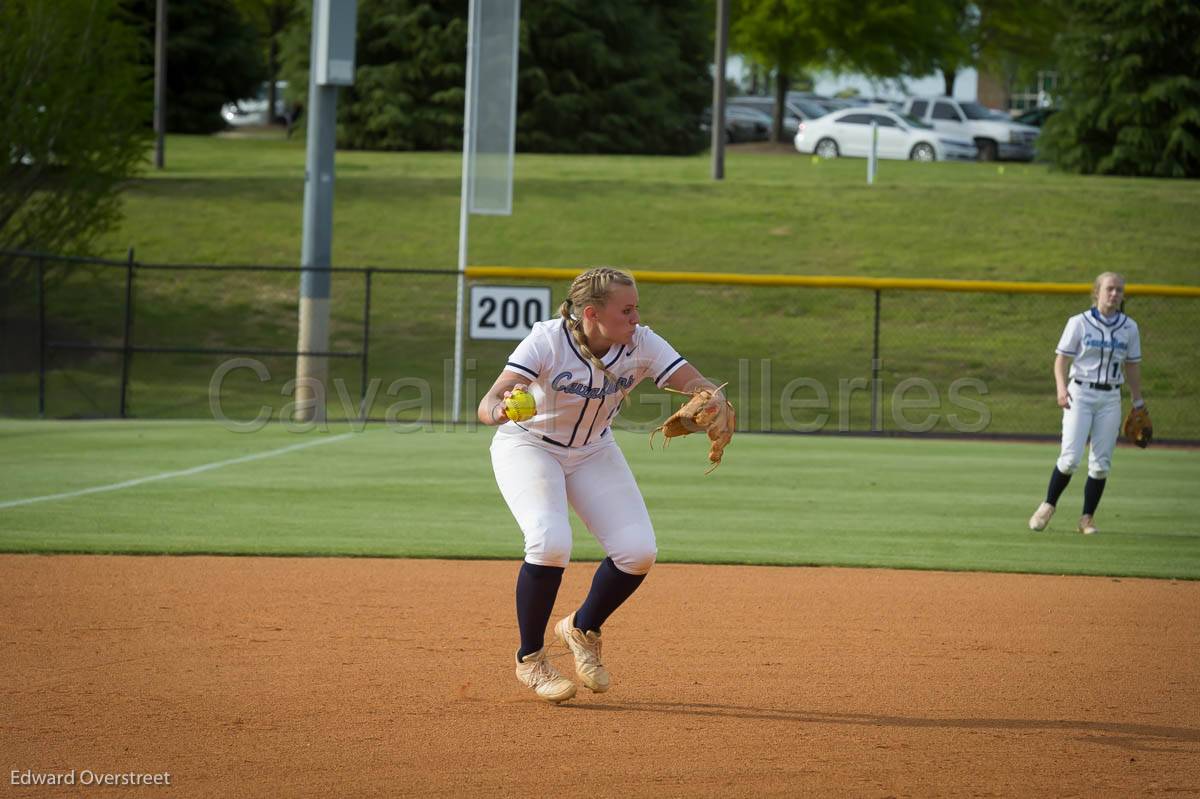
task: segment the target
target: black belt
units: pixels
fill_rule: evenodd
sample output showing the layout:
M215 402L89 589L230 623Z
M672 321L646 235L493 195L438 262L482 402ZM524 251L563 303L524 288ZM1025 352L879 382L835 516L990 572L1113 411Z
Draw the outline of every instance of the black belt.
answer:
M570 446L554 440L544 435L534 433L518 423L517 422L518 427L534 435L538 435L543 441L562 448L571 448ZM605 428L605 429L598 438L603 438L608 432L610 428Z
M1090 383L1076 379L1074 382L1081 385L1087 386L1094 389L1105 391L1117 389L1118 385L1095 383Z

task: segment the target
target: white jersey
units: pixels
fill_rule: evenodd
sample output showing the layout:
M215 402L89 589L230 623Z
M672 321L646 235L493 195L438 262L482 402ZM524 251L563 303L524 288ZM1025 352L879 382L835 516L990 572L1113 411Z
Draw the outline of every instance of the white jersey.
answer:
M1138 363L1142 358L1138 325L1129 317L1119 311L1112 320L1106 320L1095 308L1069 318L1056 349L1057 354L1073 358L1069 376L1079 382L1118 386L1124 383L1125 378L1123 366L1125 362Z
M559 318L536 323L531 332L516 348L508 359L505 369L528 378L531 392L536 402L537 415L521 424L523 428L551 443L566 447L579 447L597 441L606 434L626 395L643 379L650 378L660 387L687 361L649 327L637 325L631 346L615 345L600 359L616 378L615 384L581 354L564 320Z

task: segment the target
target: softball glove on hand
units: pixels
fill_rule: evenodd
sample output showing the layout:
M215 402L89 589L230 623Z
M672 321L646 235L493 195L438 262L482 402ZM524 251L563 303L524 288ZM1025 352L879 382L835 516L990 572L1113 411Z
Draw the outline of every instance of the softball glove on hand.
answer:
M1123 428L1124 436L1131 442L1144 449L1151 442L1153 434L1152 422L1147 409L1144 405L1139 408L1131 408L1124 421Z
M736 415L732 404L722 398L714 400L714 394L723 388L724 384L715 391L708 389L699 389L691 393L690 398L680 410L670 416L665 423L650 433L650 444L652 449L655 433L662 432L665 440L664 449L671 438L705 430L710 441L709 461L713 464L704 474L711 473L721 462L724 448L730 443L736 426Z

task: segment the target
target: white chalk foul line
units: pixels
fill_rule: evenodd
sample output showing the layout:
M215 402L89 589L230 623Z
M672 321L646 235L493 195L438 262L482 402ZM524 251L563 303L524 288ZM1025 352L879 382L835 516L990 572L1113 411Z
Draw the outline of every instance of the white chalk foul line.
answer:
M73 491L0 502L0 509L4 509L38 503L72 498L92 494L119 490L134 487L152 482L189 476L224 467L267 458L315 446L337 442L352 437L355 433L346 433L337 436L308 441L273 450L206 464L186 469L161 473L118 483L87 488Z

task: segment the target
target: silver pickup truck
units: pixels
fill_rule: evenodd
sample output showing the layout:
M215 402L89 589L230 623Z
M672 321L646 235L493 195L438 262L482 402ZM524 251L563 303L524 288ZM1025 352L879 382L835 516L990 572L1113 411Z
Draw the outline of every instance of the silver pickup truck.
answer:
M1000 159L1032 161L1035 155L1035 143L1040 132L1038 128L1017 123L1002 113L987 108L975 102L957 100L947 97L917 97L908 99L904 105L904 113L934 126L938 131L973 140L978 149L978 159L983 162Z

